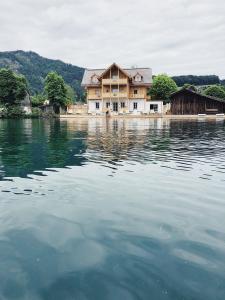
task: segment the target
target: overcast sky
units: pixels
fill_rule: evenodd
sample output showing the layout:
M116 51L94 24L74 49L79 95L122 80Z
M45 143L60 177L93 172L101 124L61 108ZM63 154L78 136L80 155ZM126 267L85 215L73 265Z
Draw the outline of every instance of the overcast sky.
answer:
M141 67L153 67L153 73L166 73L170 75L193 74L217 74L225 79L225 0L6 0L0 0L0 51L4 51L21 49L34 51L45 57L59 59L79 66L93 68L105 67L113 62L117 62L123 67L130 67L135 65Z

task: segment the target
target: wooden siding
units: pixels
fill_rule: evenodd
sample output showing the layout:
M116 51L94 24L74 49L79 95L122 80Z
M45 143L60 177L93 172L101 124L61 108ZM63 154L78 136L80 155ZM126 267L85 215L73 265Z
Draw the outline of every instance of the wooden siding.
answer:
M190 92L186 90L184 90L172 95L171 100L171 113L175 115L189 115L206 114L210 114L225 113L225 101L224 103L193 92Z
M102 79L102 84L105 85L127 85L128 83L128 79L126 78L121 79L121 76L120 78L114 79Z
M145 98L145 99L149 98L147 96L148 88L140 86L138 87L131 87L130 90L130 98L133 99L138 99L142 98L141 99ZM137 90L137 94L134 94L134 91Z

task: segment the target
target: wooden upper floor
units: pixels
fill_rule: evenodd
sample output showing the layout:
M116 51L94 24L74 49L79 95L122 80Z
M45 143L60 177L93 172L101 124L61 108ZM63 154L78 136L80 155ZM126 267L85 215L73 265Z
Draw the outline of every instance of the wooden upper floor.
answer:
M149 89L152 84L152 73L151 69L147 68L141 68L123 69L114 63L108 69L94 70L86 70L82 82L82 86L86 87L87 93L87 99L89 100L93 99L114 98L149 98L147 94Z
M102 99L110 99L110 98L114 99L118 98L123 99L121 98L128 99L145 99L149 100L150 98L148 95L148 88L144 87L130 87L126 85L124 86L114 86L104 85L102 88L90 87L87 88L87 99L89 100Z

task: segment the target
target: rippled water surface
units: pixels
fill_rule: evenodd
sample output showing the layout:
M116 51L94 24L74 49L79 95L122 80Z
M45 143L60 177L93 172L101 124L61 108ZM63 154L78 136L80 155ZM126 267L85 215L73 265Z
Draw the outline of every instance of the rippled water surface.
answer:
M225 300L225 124L223 120L206 121L202 120L136 119L116 119L107 121L103 119L80 119L63 121L35 120L14 121L10 120L0 121L0 299L38 300L43 299L60 300L83 299L106 300L110 299L173 300Z

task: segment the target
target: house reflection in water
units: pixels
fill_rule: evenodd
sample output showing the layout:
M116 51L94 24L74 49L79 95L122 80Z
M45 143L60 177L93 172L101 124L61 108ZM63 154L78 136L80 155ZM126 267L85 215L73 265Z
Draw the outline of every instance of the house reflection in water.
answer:
M112 164L118 163L123 160L130 160L143 162L146 157L145 149L148 148L154 150L158 149L158 145L162 150L162 146L165 140L165 146L168 142L168 129L170 125L170 120L161 118L149 119L112 119L92 118L84 119L67 119L66 122L69 130L77 131L78 130L83 130L87 132L86 145L86 151L84 155L88 160L102 163L109 162Z

